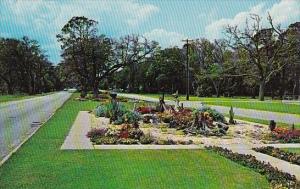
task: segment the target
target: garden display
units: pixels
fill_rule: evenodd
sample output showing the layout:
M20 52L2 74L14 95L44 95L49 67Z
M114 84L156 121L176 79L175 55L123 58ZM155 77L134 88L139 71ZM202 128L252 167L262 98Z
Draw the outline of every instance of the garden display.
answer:
M95 128L87 135L94 144L192 144L198 144L212 142L217 139L227 140L230 143L235 143L237 139L245 142L258 144L279 142L281 143L300 142L300 131L295 129L286 129L278 127L274 128L270 131L268 126L238 122L234 118L233 108L230 109L230 119L226 120L223 114L209 107L205 106L197 109L187 108L182 106L178 106L179 102L177 100L177 106L167 105L161 97L159 103L131 102L133 104L120 102L114 95L109 95L112 97L110 102L104 102L97 106L92 113L97 123ZM140 137L132 137L131 132L138 132ZM105 125L98 119L106 118Z
M154 104L146 106L142 105L138 106L134 103L134 108L130 109L116 99L116 96L112 96L111 101L100 104L93 112L95 118L109 118L109 125L103 127L93 128L87 135L94 144L192 144L194 141L183 136L216 136L220 137L225 135L229 127L223 115L216 111L208 107L204 107L196 110L182 107L167 106L162 98L159 105Z

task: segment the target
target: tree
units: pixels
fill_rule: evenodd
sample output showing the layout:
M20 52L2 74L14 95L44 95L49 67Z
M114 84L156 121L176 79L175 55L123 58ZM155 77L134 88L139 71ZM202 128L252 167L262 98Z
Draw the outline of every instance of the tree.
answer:
M90 67L92 64L89 56L91 55L90 51L94 51L90 49L92 39L96 38L97 27L96 29L97 22L93 20L89 19L85 17L73 17L65 24L61 30L61 33L57 35L58 41L62 43L61 47L63 51L62 57L64 58L64 63L70 67L70 71L76 74L80 82L81 88L81 96L84 97L87 95L87 92L90 85Z
M229 38L228 43L233 49L242 48L247 52L249 59L248 63L255 68L252 73L246 73L242 75L247 76L251 76L255 78L259 83L259 98L262 102L264 100L266 83L277 73L288 63L286 62L276 62L276 60L284 49L283 50L284 38L283 32L278 25L278 27L274 27L272 19L270 15L268 17L268 21L271 28L263 28L260 16L253 14L249 16L251 16L251 21L252 25L251 26L247 20L246 22L246 26L243 31L237 28L239 26L228 26L226 30Z
M137 35L128 35L120 39L115 49L115 61L118 62L117 65L121 65L127 67L129 72L129 92L134 92L137 90L136 87L136 74L138 66L138 64L145 62L147 58L151 57L157 48L157 42L152 41L148 41L145 37Z
M229 64L226 64L226 60L231 57L231 53L227 49L226 44L224 40L216 40L212 43L205 39L197 40L194 45L195 50L196 54L196 64L194 68L195 75L198 85L203 85L202 83L208 80L212 85L215 91L216 96L219 97L220 95L220 89L221 85L225 80L225 73L231 68L227 68ZM202 88L203 91L203 87Z
M18 40L12 39L0 39L0 78L6 85L7 91L8 89L8 94L13 94L15 90L18 79L17 78L17 48L20 42Z
M52 78L55 77L55 72L52 72L50 68L52 68L52 63L48 61L47 57L40 47L37 41L29 39L28 37L23 37L21 40L9 38L5 39L1 38L0 41L0 80L5 83L7 90L8 94L13 94L16 92L21 92L30 94L34 94L51 90L54 90L54 86L52 87L46 87L52 85Z

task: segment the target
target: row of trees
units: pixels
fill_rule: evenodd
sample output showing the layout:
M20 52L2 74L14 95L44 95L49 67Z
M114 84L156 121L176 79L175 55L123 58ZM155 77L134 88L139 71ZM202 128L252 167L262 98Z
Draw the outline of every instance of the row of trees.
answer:
M300 91L300 22L292 23L285 31L278 26L275 27L270 16L268 18L268 27L263 27L261 19L258 15L251 15L251 20L246 22L246 26L242 31L236 26L228 26L226 29L226 38L221 40L216 40L212 42L206 39L195 40L192 44L188 46L190 68L191 92L201 96L223 95L227 96L238 95L249 95L254 97L258 94L260 100L264 100L265 95L283 98L285 94L298 98ZM177 90L183 94L186 89L186 63L185 59L187 55L186 47L180 48L175 47L164 49L156 49L152 56L139 64L136 73L138 83L131 83L136 85L135 92L174 92ZM126 89L126 84L131 82L127 79L128 73L128 69L124 69L114 75L114 81L110 87L121 88Z
M37 41L29 39L28 37L24 37L20 40L11 38L0 38L0 92L10 94L21 93L34 94L56 90L60 88L60 84L56 68L48 60L46 56L40 47Z
M61 89L65 87L75 87L81 89L81 96L85 96L89 90L93 91L94 97L98 97L99 88L108 89L106 88L121 89L131 92L176 92L185 93L187 76L186 57L190 61L190 92L202 96L223 95L227 96L238 95L250 95L254 97L259 93L259 99L263 101L266 94L273 97L278 96L282 98L287 93L297 97L300 91L300 22L296 22L284 30L273 24L272 18L268 16L268 26L264 28L260 17L256 15L251 15L251 19L246 22L246 27L242 30L237 26L228 26L225 31L226 35L225 39L210 41L206 39L200 39L196 40L188 46L162 49L157 42L150 41L140 35L130 35L117 39L97 34L98 22L84 17L74 17L68 21L57 36L57 40L61 43L62 55L63 60L57 66L53 66L40 48L37 42L26 37L21 40L0 38L0 90L10 93L21 92L32 94Z

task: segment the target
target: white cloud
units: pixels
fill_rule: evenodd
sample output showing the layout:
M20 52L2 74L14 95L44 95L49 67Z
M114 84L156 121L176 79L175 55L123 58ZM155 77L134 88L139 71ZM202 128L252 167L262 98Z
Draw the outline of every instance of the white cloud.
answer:
M11 22L19 27L18 32L26 31L26 35L34 36L45 43L42 45L48 49L56 46L58 50L60 47L55 36L56 34L60 33L61 28L66 24L68 20L74 16L84 16L99 22L99 29L108 30L114 30L115 33L120 32L133 30L148 19L154 14L159 11L159 8L151 4L130 0L115 1L107 0L98 1L90 0L81 1L83 0L62 1L60 2L40 0L32 0L4 1L0 0L1 7L0 8L0 16L1 22L10 24ZM111 35L111 33L106 33L107 35Z
M245 27L246 19L249 18L250 14L257 14L263 18L262 23L265 24L267 23L266 20L268 12L269 12L275 24L279 24L286 25L300 20L300 4L298 0L283 0L278 3L273 4L272 8L267 9L265 5L261 3L251 8L247 11L240 12L232 18L223 18L219 20L214 21L205 27L205 33L207 38L211 40L222 37L222 32L224 32L224 28L229 25L236 25L240 28Z
M267 10L273 18L274 23L279 24L290 22L289 23L300 21L300 1L298 0L282 0L281 2L277 3L274 4L271 9Z
M237 14L236 14L234 18L223 18L219 20L213 22L205 27L205 33L207 38L212 40L214 39L221 38L222 36L222 32L223 32L225 27L229 25L236 25L240 27L244 27L246 19L248 18L250 14L255 14L260 15L264 12L263 11L264 4L258 4L258 5L253 7L249 10L248 11L240 12Z
M182 46L183 44L182 40L187 38L186 36L180 33L175 32L171 31L167 31L163 29L159 28L161 29L154 29L151 31L144 34L144 36L148 39L155 40L153 41L158 41L163 48L174 46Z
M126 21L129 25L134 26L135 26L141 22L145 21L146 19L159 10L159 8L155 6L150 4L146 4L142 6L141 5L137 3L124 1L124 5L120 5L125 8L123 9L126 14L129 14L128 18Z
M6 7L10 10L9 12L13 14L15 20L22 24L28 24L27 20L33 21L37 20L36 23L41 23L42 18L49 24L55 24L60 27L65 23L73 16L85 16L94 19L98 20L102 18L104 14L111 15L111 17L117 17L120 21L128 24L128 26L135 26L143 22L153 14L159 10L159 8L151 4L144 4L132 1L88 1L68 1L60 3L56 3L52 1L34 0L36 1L10 1L6 2Z

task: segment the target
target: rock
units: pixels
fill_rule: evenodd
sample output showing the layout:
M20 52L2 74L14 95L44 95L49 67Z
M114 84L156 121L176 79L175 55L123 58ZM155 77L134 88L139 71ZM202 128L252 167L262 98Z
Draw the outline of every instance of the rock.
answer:
M156 114L144 114L142 115L143 119L143 122L146 123L153 123L157 124L158 123L158 119Z
M216 122L216 125L220 128L227 128L228 130L228 125L225 124L221 122Z

